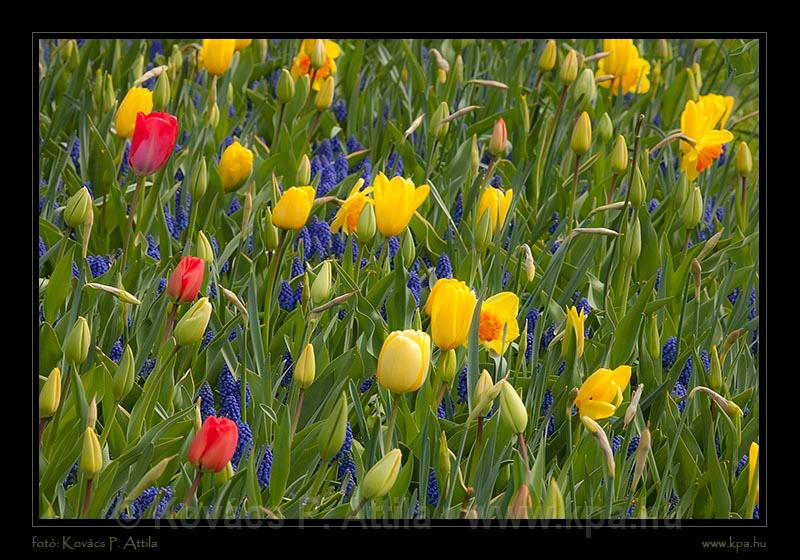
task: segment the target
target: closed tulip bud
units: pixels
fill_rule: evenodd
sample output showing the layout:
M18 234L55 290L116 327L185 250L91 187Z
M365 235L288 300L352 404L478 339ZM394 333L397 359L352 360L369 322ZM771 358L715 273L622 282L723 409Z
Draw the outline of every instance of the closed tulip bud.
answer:
M215 481L218 485L222 485L226 482L233 477L234 472L233 469L232 464L229 460L224 468L218 472L215 473L214 476Z
M188 461L198 469L216 473L224 470L235 452L238 440L238 426L233 420L223 417L208 416L204 422L200 430L196 433L188 450Z
M218 106L215 101L214 103L209 103L206 114L206 125L210 128L215 129L218 123L219 123L220 113Z
M156 111L164 111L168 106L171 96L171 91L170 80L167 72L163 72L158 76L153 95L153 106Z
M712 389L718 392L722 390L723 385L723 381L721 365L716 345L712 345L711 360L709 375L709 384Z
M660 337L657 325L657 316L653 313L649 319L647 328L645 331L646 346L651 359L655 360L659 357L661 352Z
M313 282L310 289L311 298L315 305L325 302L330 296L332 280L332 273L330 261L326 260L322 264L319 272Z
M454 380L456 367L456 355L454 349L450 349L441 353L438 371L440 377L443 383L449 384Z
M411 392L418 390L427 377L430 365L431 349L431 338L426 332L414 330L392 331L385 340L379 354L377 368L377 380L379 384L396 394Z
M536 270L535 264L530 247L526 244L524 244L520 247L522 247L525 259L524 262L524 266L528 282L533 282L535 278L535 274Z
M634 172L633 180L630 192L630 202L633 208L640 208L642 205L646 197L647 191L643 176L638 167L637 167Z
M61 395L61 374L60 369L56 367L50 373L41 389L39 397L39 418L48 418L54 415L60 405Z
M346 432L348 412L348 403L345 391L343 391L340 396L329 416L322 424L317 441L318 445L318 450L324 462L326 462L336 455L342 447L346 436Z
M460 53L455 57L455 62L454 66L455 70L455 74L457 82L463 82L464 78L464 65L463 58Z
M636 450L635 461L631 491L635 491L644 469L651 446L651 433L649 429L649 421L648 424L641 433L639 443Z
M261 61L266 60L268 52L268 39L258 39L255 41L256 47L257 59Z
M529 488L527 482L523 481L515 493L508 507L508 519L527 519L530 517L531 499Z
M637 261L641 252L641 227L639 219L636 218L630 228L625 237L625 241L623 249L623 254L628 263L631 265Z
M360 211L357 227L357 236L360 242L365 243L371 240L376 231L376 219L374 210L372 204L366 202Z
M320 39L317 39L314 44L314 47L312 52L310 61L313 68L318 69L324 65L327 58L327 55L324 41Z
M625 412L623 420L623 427L627 427L634 418L638 409L640 399L645 385L640 383L636 388L632 394L630 403L628 407Z
M290 73L287 69L283 68L280 73L276 87L276 95L281 104L285 104L293 98L295 90L295 84Z
M482 214L476 228L475 237L475 245L479 252L483 252L490 244L492 240L492 233L490 213L490 210L485 210Z
M212 263L214 260L214 254L212 246L203 231L199 231L195 242L194 251L196 257L208 263Z
M448 106L446 102L441 102L432 115L430 123L431 131L434 137L441 141L445 138L449 128L449 122L442 123L443 119L447 118L450 113Z
M218 167L221 183L224 191L229 192L233 191L241 187L245 182L252 172L254 155L251 150L241 145L238 141L234 141L231 145L226 148L221 157Z
M439 437L436 458L436 464L439 472L444 480L447 480L451 471L451 467L450 452L445 431L442 430Z
M144 475L127 495L120 509L121 510L125 509L128 505L143 493L148 488L155 485L158 480L164 473L168 464L177 456L173 455L163 459L144 474Z
M95 430L97 419L97 407L96 396L93 396L87 407L87 426Z
M193 199L199 201L205 193L207 188L208 178L207 166L205 158L201 157L196 166L189 185L189 192Z
M117 135L124 138L130 138L134 132L138 113L148 114L152 111L154 103L152 92L145 88L139 87L133 87L126 94L118 108L115 118L115 127Z
M270 209L266 207L265 214L265 248L269 251L276 251L279 240L278 230L273 223L272 218L272 213Z
M178 345L185 346L197 343L203 339L212 311L212 305L205 296L196 302L183 316L178 322L174 330L174 336Z
M603 143L608 142L611 138L613 134L613 124L610 117L607 112L604 112L599 121L596 128L597 135Z
M581 114L576 123L572 133L571 142L572 151L577 155L583 155L587 153L591 146L592 131L591 122L588 113L584 111Z
M577 54L574 49L570 49L567 55L561 63L559 74L560 80L566 85L571 84L577 78L578 68Z
M229 82L226 92L226 101L228 106L229 106L233 105L234 101L234 91L233 84Z
M659 58L664 59L668 59L670 55L669 54L669 45L667 39L658 39L656 46L656 54Z
M487 415L492 405L492 401L486 398L492 391L494 384L491 376L485 368L482 372L477 381L473 397L473 401L476 412L477 415L483 417Z
M470 172L472 177L476 177L479 170L480 162L480 153L478 147L477 140L477 136L474 134L471 141L471 147Z
M73 39L64 42L60 52L63 63L68 65L72 57L75 50L77 50L77 42Z
M735 158L736 168L740 176L745 177L751 174L752 170L752 157L748 144L742 141L737 145Z
M195 433L197 433L201 430L203 422L201 407L202 403L202 397L198 397L198 398L195 404L194 411L194 423Z
M116 98L113 83L113 77L110 73L105 77L104 84L104 92L102 98L102 113L108 113L113 109L116 103Z
M415 252L415 248L413 238L409 230L406 230L406 232L403 236L401 253L402 252L403 265L408 268L413 263L416 256Z
M677 186L673 196L673 201L675 210L682 210L687 199L690 193L690 183L687 174L682 172L679 177Z
M315 98L315 105L318 110L323 111L328 109L332 104L334 92L334 80L333 76L328 76L323 82Z
M87 359L91 338L91 332L88 323L84 317L79 316L66 337L63 347L64 355L68 362L77 366L81 365Z
M84 225L88 218L92 203L91 195L86 187L83 187L68 199L63 215L64 220L67 225L73 229Z
M175 301L185 303L192 302L197 296L202 285L205 267L204 260L198 257L186 256L182 257L175 269L170 276L166 287L167 295Z
M699 224L702 217L703 209L703 201L701 192L699 187L695 185L688 199L683 206L682 217L683 226L687 229L691 229L695 227Z
M556 44L555 40L548 40L543 51L538 61L538 67L540 71L545 72L552 70L554 67L556 62L557 52Z
M509 382L504 379L499 382L501 388L500 392L501 418L514 434L523 434L527 426L528 418L528 414L524 403L514 387Z
M611 165L612 171L618 175L624 173L628 164L628 151L626 142L623 135L618 135L611 153Z
M301 389L307 389L314 382L316 370L314 349L312 344L308 343L305 347L295 365L293 380L296 379Z
M310 183L311 179L311 172L310 161L307 155L305 153L301 158L301 159L298 165L296 176L296 184L304 185Z
M93 479L101 470L103 465L102 448L94 428L87 426L84 432L82 448L79 465L79 471L89 479Z
M596 97L597 92L595 78L593 71L588 68L584 68L580 73L571 91L571 95L574 102L580 107L586 108L590 106Z
M397 480L401 465L402 455L400 449L395 448L390 451L368 471L363 480L360 491L361 496L364 500L368 500L385 496L392 488Z
M695 299L699 300L700 296L701 284L701 279L702 269L698 259L694 258L691 263L691 271L692 273L695 292Z
M92 96L94 103L97 107L101 107L103 100L103 94L104 84L103 71L98 68L95 74L95 79L92 90Z
M305 224L312 207L316 195L314 186L304 186L300 187L292 187L286 190L280 199L276 204L273 210L272 222L276 227L287 230L300 230Z
M530 117L528 105L526 96L520 96L520 100L519 105L522 113L522 117L523 133L526 136L530 133Z
M551 477L549 482L547 491L544 502L544 519L565 519L565 507L563 495L559 487L555 477Z
M505 154L507 145L507 129L503 118L501 117L495 122L492 133L489 145L489 150L495 157L499 157Z
M130 346L126 345L121 358L114 374L112 381L112 390L114 401L119 402L129 393L132 388L135 379L134 362L134 357Z

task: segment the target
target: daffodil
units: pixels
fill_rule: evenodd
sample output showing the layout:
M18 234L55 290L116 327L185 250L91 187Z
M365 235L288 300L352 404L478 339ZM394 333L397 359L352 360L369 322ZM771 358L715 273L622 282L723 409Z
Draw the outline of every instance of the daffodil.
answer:
M399 176L393 177L390 181L381 171L372 184L377 226L380 232L386 237L397 236L405 230L418 207L424 202L431 190L427 184L416 187L412 181Z
M639 56L638 50L631 39L604 39L603 44L603 51L610 52L608 56L599 60L598 65L597 76L613 76L613 80L606 80L599 82L600 87L611 88L613 95L632 93L647 93L651 87L648 77L650 66L649 62Z
M478 205L478 211L476 217L476 223L479 223L482 216L488 210L489 214L492 236L496 234L498 228L504 225L513 197L513 189L506 190L505 193L496 187L488 186L481 195Z
M341 230L348 234L357 232L359 218L363 209L366 204L371 204L372 200L367 195L373 190L371 186L361 190L364 183L364 179L359 179L338 211L330 227L333 232Z
M511 292L501 292L485 300L481 306L479 332L479 341L487 348L498 354L503 354L510 344L519 337L519 326L517 320L519 309L519 299L517 295ZM502 344L505 338L505 345Z
M690 180L694 180L701 172L709 167L722 153L723 145L732 141L733 137L732 133L724 128L731 113L734 100L732 96L722 96L715 93L698 97L697 101L688 100L681 115L681 130L691 141L682 140L680 144L683 155L680 167L685 170Z
M338 44L333 41L325 39L324 44L326 56L323 65L315 70L311 63L311 58L313 54L316 42L316 39L307 39L302 42L300 51L295 58L290 71L293 78L296 80L299 76L308 74L313 77L312 89L319 90L322 84L327 77L336 73L336 64L335 60L340 54L340 48Z
M581 418L585 416L595 420L606 418L612 416L623 400L622 392L626 389L630 381L631 373L631 367L627 365L622 365L613 370L602 368L596 371L586 379L580 388L574 402L575 406L579 408Z
M584 342L585 322L586 318L582 307L579 313L575 306L570 306L567 311L564 342L562 346L563 350L562 355L565 359L570 350L573 337L576 342L577 353L577 357L582 357L584 350Z
M431 318L431 332L434 343L442 350L446 351L466 344L473 314L477 299L475 293L462 281L452 278L441 278L435 283L429 295L425 305L425 311Z

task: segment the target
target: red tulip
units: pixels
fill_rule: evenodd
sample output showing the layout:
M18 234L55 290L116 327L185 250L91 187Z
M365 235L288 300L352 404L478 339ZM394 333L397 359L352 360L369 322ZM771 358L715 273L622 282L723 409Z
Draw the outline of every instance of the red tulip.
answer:
M226 468L234 453L238 442L238 429L236 423L228 418L222 417L208 416L204 422L200 431L195 435L188 452L188 461L199 469L215 472L219 472Z
M128 159L130 166L136 174L142 176L152 174L162 167L166 162L173 150L177 139L178 125L176 117L167 113L153 112L146 115L140 111L137 115Z
M190 256L185 256L181 260L170 277L167 287L167 292L168 296L178 301L185 302L190 302L195 299L199 291L203 281L205 263L201 258Z

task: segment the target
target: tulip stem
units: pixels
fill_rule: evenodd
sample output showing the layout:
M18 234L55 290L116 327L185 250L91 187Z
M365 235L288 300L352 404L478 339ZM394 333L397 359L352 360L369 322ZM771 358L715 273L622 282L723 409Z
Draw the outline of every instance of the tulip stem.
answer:
M745 215L747 206L746 203L746 186L747 180L744 175L741 179L741 201L742 213L743 217L747 217Z
M289 440L292 441L294 436L296 432L297 425L298 425L303 403L304 399L304 395L305 391L302 387L299 392L298 400L295 409L291 426L290 436Z
M128 215L127 225L123 241L123 252L120 272L124 272L125 267L127 260L129 245L133 227L133 222L134 214L137 214L140 200L143 196L145 176L139 176L137 180L137 186L133 197ZM137 216L137 223L138 221L138 214Z
M362 499L355 508L354 507L351 511L350 517L354 519L367 503L369 501L366 499Z
M50 419L46 417L45 418L41 418L39 421L38 430L38 441L40 447L41 443L42 435Z
M437 409L440 404L441 403L447 388L447 384L446 382L442 382L437 398L436 403Z
M161 341L162 346L168 339L172 332L178 308L177 302L173 302L173 303L167 317L167 321L164 332Z
M61 247L60 247L58 260L60 261L64 254L69 237L72 231L71 227L67 226L65 230L63 235Z
M612 176L610 188L607 200L607 203L610 204L614 196L617 184L618 177L618 173L613 173Z
M385 446L387 450L392 449L393 435L397 417L399 408L399 403L400 395L397 395L397 399L392 404L392 408L388 422L385 442Z
M318 110L315 117L309 132L309 141L311 140L316 132L320 122L322 114L322 113L323 112Z
M109 419L105 423L102 434L101 433L100 444L102 448L105 444L109 436L111 430L115 422L118 403L114 402L111 409L112 411ZM105 410L104 415L105 417Z
M281 103L277 128L273 142L273 148L277 148L279 139L283 124L285 109L285 104Z
M93 478L87 478L86 483L82 504L80 518L86 518L88 514L89 508L91 501L93 489Z
M573 227L573 218L574 206L576 197L579 171L580 160L581 156L576 153L573 177L573 181L568 212L567 216L568 220L566 233L569 234Z
M519 450L523 457L525 465L526 476L529 471L529 460L527 446L523 433L519 433L518 436Z
M182 510L185 511L187 510L193 498L197 491L200 481L202 477L202 473L200 469L197 469L195 477L190 487L184 500Z

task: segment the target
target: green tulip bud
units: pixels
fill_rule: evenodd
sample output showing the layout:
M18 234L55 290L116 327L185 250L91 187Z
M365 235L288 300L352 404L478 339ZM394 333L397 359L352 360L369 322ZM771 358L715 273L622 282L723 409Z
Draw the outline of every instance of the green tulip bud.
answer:
M391 489L397 480L401 465L402 458L402 454L400 450L395 448L390 451L367 472L362 482L360 492L363 499L368 500L385 496Z
M298 359L294 370L293 379L296 379L301 389L307 389L314 382L316 370L315 355L313 345L308 343Z
M340 396L330 415L323 423L320 430L318 440L318 450L324 462L330 460L342 448L346 434L346 428L348 413L348 403L345 391L343 391Z
M673 197L673 202L675 210L681 210L683 207L690 193L690 185L688 177L685 172L681 172Z
M599 121L596 128L597 135L603 143L608 142L611 138L613 134L613 124L610 117L607 112L604 112Z
M635 263L638 259L641 252L641 227L639 219L636 218L630 228L625 237L625 242L623 248L623 254L628 263L631 264Z
M215 482L219 485L222 485L230 479L234 474L231 461L229 461L226 465L221 471L214 473Z
M115 402L120 402L131 390L135 379L134 364L134 357L130 346L126 345L112 380L113 397Z
M657 316L653 313L648 321L648 325L645 331L646 348L652 360L657 360L661 353L660 336L657 325Z
M360 242L365 243L372 239L376 231L376 218L373 205L369 203L363 205L363 207L360 213L356 233Z
M189 191L193 200L198 201L202 198L206 191L208 182L208 176L207 165L205 157L201 157L197 163L189 187Z
M48 418L54 415L60 405L61 393L61 373L59 368L55 367L52 370L41 389L39 397L39 418Z
M691 229L695 227L699 224L702 217L703 207L703 201L701 192L699 187L695 185L688 199L683 206L682 217L683 226L687 229Z
M158 480L164 473L168 464L177 456L173 455L163 459L144 474L127 496L120 507L120 510L124 510L132 502L138 497L148 488L155 485Z
M104 89L102 109L103 113L108 113L112 111L116 104L116 96L113 84L113 76L109 73L105 78L104 85Z
M454 348L441 353L439 365L439 374L443 383L451 384L454 379L456 367L456 356Z
M171 90L169 77L167 72L163 72L158 76L153 96L153 107L155 111L165 111L168 105L171 97Z
M625 172L628 164L628 151L626 142L623 135L618 135L611 153L611 167L613 172L619 175Z
M593 71L588 68L584 68L578 76L571 90L572 100L581 108L585 108L590 107L593 101L596 97L597 92L595 78Z
M77 228L85 224L89 216L90 209L92 205L92 199L87 187L83 187L68 199L63 215L64 220L67 225L72 228Z
M276 93L280 103L285 104L291 100L295 92L295 83L290 73L287 69L283 68L280 73L276 88Z
M722 391L723 383L721 364L716 345L712 345L711 360L709 375L709 384L712 389L718 392Z
M87 359L91 338L91 332L88 323L84 317L79 316L66 337L63 347L64 355L69 363L78 366L82 364Z
M178 322L174 330L174 336L178 345L185 346L191 345L199 342L203 339L212 311L212 306L207 297L203 297L196 302L191 307Z
M179 77L182 68L183 62L183 56L178 45L174 44L168 60L168 62L170 77L173 81Z
M301 159L298 165L296 176L296 185L306 185L310 184L311 178L310 160L305 153L301 158Z
M448 479L451 471L451 467L450 452L445 431L442 430L439 438L436 458L436 462L439 473L444 481Z
M407 228L402 241L402 256L403 262L405 267L409 267L413 262L415 258L415 248L413 238L409 229Z
M492 240L491 222L490 220L489 209L487 208L482 214L477 226L475 234L475 245L479 252L483 252L488 247Z
M327 260L322 263L320 270L317 275L312 284L310 293L312 301L317 305L324 302L329 298L331 290L331 279L332 273L330 261Z
M471 151L470 168L470 172L472 177L476 177L479 171L480 161L480 155L477 143L477 137L474 133L471 140Z
M327 58L327 54L324 41L318 38L315 42L310 61L312 67L316 69L320 68L324 65Z
M431 116L430 129L434 137L441 141L445 138L449 128L449 122L442 123L442 120L448 117L450 113L449 108L446 102L441 102L440 104Z
M202 230L198 232L194 249L195 256L208 263L212 263L215 258L213 248L204 232Z
M570 49L567 55L563 60L559 72L559 76L561 80L565 85L570 84L577 78L578 68L577 55L574 49Z
M520 396L511 384L507 380L503 379L499 383L501 387L499 396L501 408L501 419L511 430L515 434L523 434L527 426L528 418L528 414L525 405Z
M89 479L93 478L101 471L103 464L102 451L99 440L94 428L87 426L84 435L79 465L79 470Z
M748 144L742 141L737 146L735 157L736 168L741 177L745 177L750 175L752 171L752 157Z
M547 493L544 502L544 517L547 519L564 519L566 514L565 509L564 499L555 477L551 477L549 483Z
M647 191L643 177L638 167L634 170L634 175L630 193L630 202L633 208L640 208L642 205L646 197Z

